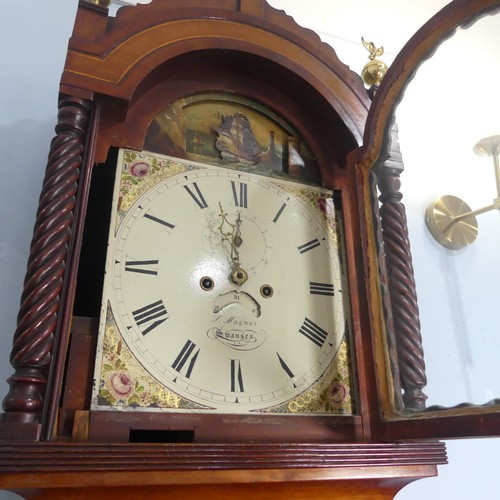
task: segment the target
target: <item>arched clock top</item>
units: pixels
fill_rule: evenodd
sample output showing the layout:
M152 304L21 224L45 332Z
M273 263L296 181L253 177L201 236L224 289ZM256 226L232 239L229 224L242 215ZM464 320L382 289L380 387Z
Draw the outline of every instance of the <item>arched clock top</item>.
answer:
M234 60L235 55L242 60L249 59L248 75L288 94L286 82L273 79L288 72L296 76L338 114L338 119L353 137L355 145L361 145L364 124L369 104L361 79L339 60L334 50L322 42L316 34L298 26L292 18L261 1L231 2L224 0L213 2L209 8L200 0L188 2L157 0L151 3L120 9L116 18L108 17L106 9L84 3L80 5L61 83L62 93L105 96L115 99L114 108L123 114L133 101L137 100L165 74L165 70L175 58L192 57L210 52L218 54L214 57L215 65ZM251 65L256 60L263 64ZM190 69L196 72L196 65Z

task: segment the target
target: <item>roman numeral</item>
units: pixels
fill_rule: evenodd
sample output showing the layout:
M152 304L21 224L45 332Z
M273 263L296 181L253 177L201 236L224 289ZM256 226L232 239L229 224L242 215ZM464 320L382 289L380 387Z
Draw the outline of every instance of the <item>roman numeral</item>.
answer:
M286 203L283 203L282 205L275 216L273 220L274 223L276 223L282 214L286 207L287 206Z
M297 247L300 253L303 254L319 246L320 245L320 241L318 239L314 239L304 244Z
M314 282L310 282L310 294L322 295L329 296L333 296L335 295L334 286L333 284L325 283Z
M130 260L125 262L125 271L130 272L138 273L157 276L158 272L158 260L153 260L131 261Z
M170 229L174 229L175 225L170 223L155 216L149 213L146 213L142 216L145 218L157 223Z
M132 312L135 321L138 326L149 324L144 330L140 330L144 336L164 322L168 317L168 313L161 299L150 304L140 308Z
M230 359L231 375L231 392L243 392L244 390L242 374L241 370L240 361L238 360Z
M239 190L236 181L230 181L231 183L234 202L236 206L244 208L248 208L247 187L248 189L247 183L239 183Z
M183 369L187 364L186 370L184 374L186 378L190 378L200 350L200 348L196 349L198 347L191 340L187 340L183 347L171 366L175 370L181 374Z
M192 185L193 189L194 187L195 192L192 191L189 186L183 186L184 188L195 202L200 209L203 209L208 207L208 205L196 182L192 183Z
M321 348L326 340L328 333L313 322L309 319L305 318L304 322L299 330L299 332L316 345Z

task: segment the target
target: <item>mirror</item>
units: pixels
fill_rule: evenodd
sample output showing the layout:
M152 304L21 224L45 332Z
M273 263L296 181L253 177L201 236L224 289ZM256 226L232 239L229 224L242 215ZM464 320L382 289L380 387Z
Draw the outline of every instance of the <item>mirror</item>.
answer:
M491 404L500 394L500 380L497 367L500 350L500 210L494 209L477 216L478 234L475 241L464 248L451 250L438 243L426 227L425 218L426 208L442 195L455 195L473 209L490 205L498 195L492 159L474 153L473 148L481 139L500 133L500 101L497 96L500 73L498 50L500 43L500 14L483 17L466 29L461 28L438 48L434 55L421 66L408 86L396 112L400 149L404 165L401 175L401 191L406 211L418 302L427 384L419 405L413 405L413 409L433 408L437 405L448 408L464 403L478 405Z

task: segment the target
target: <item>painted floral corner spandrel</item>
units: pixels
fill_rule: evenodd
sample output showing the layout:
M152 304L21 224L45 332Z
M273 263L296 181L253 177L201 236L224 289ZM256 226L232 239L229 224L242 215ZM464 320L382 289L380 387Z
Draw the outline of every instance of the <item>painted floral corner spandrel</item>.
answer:
M116 325L111 308L108 303L104 340L102 346L102 359L99 380L99 390L97 400L97 407L110 406L116 409L129 409L146 408L155 409L163 408L193 410L207 409L207 408L180 397L167 389L145 370L143 366L137 361L123 340Z
M298 198L302 200L302 202L316 213L322 222L327 231L330 241L335 249L339 252L340 238L340 226L339 215L335 207L333 199L331 195L326 195L321 191L319 192L312 189L300 189L291 187L287 187L286 190ZM338 256L341 257L341 252Z
M353 414L355 410L354 400L351 393L351 377L349 360L350 359L348 343L345 336L340 345L336 356L333 361L331 366L325 375L325 381L319 381L318 385L318 389L319 396L316 401L312 400L312 406L307 411L311 412L324 413ZM316 410L314 406L320 406ZM346 336L347 334L347 324L346 326Z
M292 400L276 407L271 408L264 411L271 413L279 413L298 414L302 413L313 414L335 414L352 415L355 411L355 405L353 396L351 392L351 379L349 346L345 336L340 345L337 353L330 366L320 379L310 388ZM346 336L347 334L347 326L346 324Z
M173 176L181 173L199 168L194 165L183 163L172 158L162 157L144 152L139 152L128 150L121 150L121 174L120 195L117 206L117 222L115 230L117 230L121 222L130 208L141 195L161 182Z

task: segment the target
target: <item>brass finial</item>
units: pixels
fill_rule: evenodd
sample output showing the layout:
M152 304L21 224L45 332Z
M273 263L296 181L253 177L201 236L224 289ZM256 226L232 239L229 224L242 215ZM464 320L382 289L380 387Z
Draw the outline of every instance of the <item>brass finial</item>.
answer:
M370 86L379 86L387 70L387 65L376 58L384 54L384 49L381 45L378 49L373 42L366 42L363 37L361 39L364 47L370 52L369 57L370 60L362 69L361 75L366 85Z

